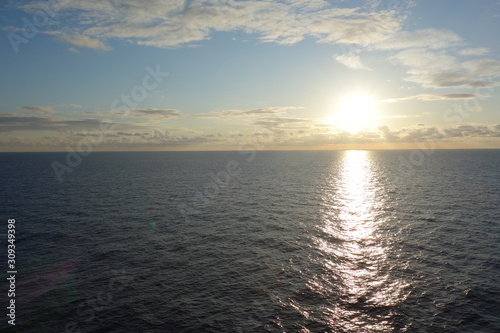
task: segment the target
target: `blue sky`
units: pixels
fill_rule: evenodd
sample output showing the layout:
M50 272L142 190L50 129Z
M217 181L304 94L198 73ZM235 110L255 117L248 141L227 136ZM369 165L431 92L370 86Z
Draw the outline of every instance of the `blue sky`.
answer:
M0 46L3 79L0 84L0 145L2 151L64 151L85 141L91 142L94 150L204 150L237 149L242 145L254 144L264 149L311 149L408 148L427 142L439 148L500 148L500 44L497 36L500 29L500 1L334 1L312 0L252 1L157 1L91 1L53 0L49 1L4 1L0 9L2 36Z

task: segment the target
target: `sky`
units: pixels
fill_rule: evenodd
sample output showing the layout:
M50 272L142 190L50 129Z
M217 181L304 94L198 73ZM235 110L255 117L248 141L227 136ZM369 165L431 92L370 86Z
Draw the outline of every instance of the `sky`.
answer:
M500 148L500 0L442 0L438 1L374 0L359 1L293 0L270 1L198 0L90 0L8 1L0 4L0 49L1 69L0 92L0 151L50 151L189 150L286 149L347 149Z

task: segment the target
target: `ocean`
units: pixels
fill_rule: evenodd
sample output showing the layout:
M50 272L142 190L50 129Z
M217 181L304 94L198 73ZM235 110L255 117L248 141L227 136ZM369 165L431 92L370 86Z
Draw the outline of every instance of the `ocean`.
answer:
M10 281L2 281L2 332L302 332L500 332L500 150L447 150L425 151L400 150L396 151L262 151L232 152L94 152L80 158L63 153L0 153L1 251L0 265L7 279L8 219L15 219L15 297L7 297ZM8 324L10 299L15 299L15 326Z

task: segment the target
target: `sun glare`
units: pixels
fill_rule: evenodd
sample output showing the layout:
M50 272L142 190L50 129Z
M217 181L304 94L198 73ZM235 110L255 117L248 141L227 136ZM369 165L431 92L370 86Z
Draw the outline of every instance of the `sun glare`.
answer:
M335 113L327 117L327 123L340 129L348 131L359 131L371 125L375 118L375 101L371 96L359 93L360 94L354 94L347 96L338 103L335 108Z

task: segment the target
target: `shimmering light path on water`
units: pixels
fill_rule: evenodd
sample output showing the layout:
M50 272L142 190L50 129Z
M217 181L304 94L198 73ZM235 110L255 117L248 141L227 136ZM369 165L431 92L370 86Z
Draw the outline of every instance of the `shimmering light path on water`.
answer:
M315 239L318 248L323 254L324 273L309 281L311 288L328 300L323 311L323 320L333 329L341 329L347 332L386 332L392 330L393 311L390 309L405 299L403 281L394 280L389 276L390 264L387 260L387 247L381 241L377 230L379 225L387 222L383 214L386 204L385 189L382 184L376 182L377 167L370 158L370 152L362 151L348 151L343 154L340 165L332 165L332 172L327 181L323 198L324 214L321 229L327 237L319 237Z

